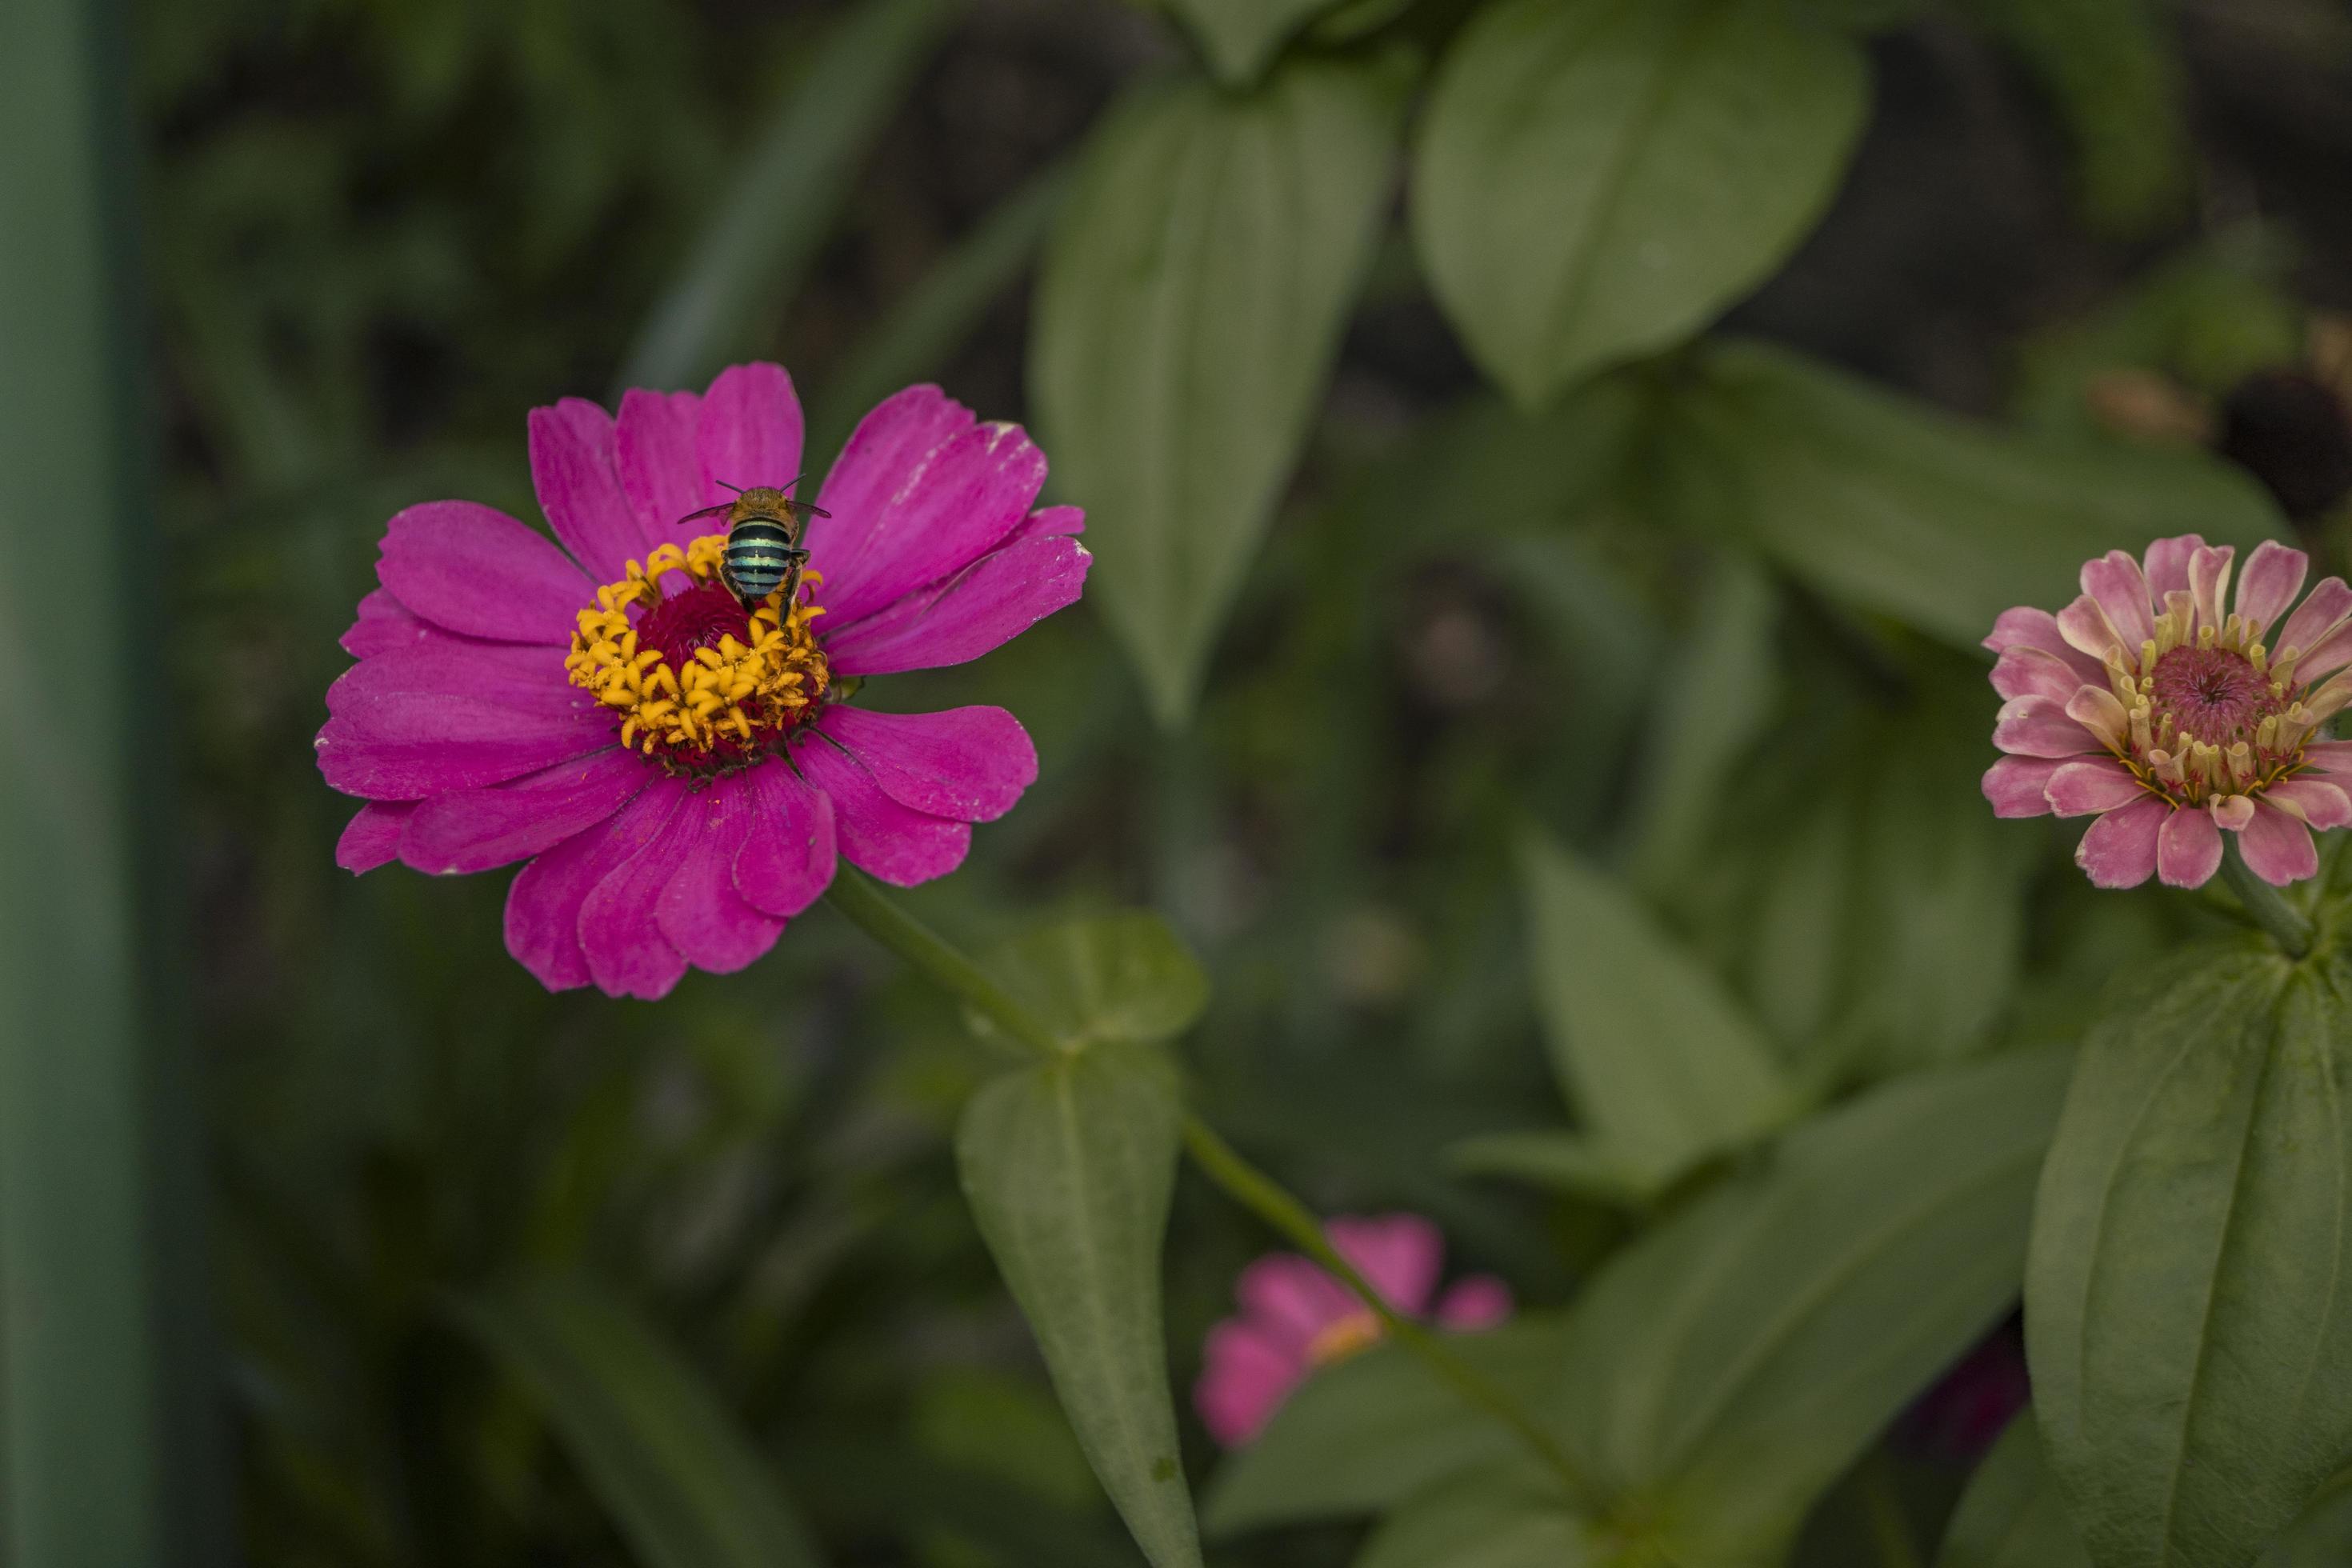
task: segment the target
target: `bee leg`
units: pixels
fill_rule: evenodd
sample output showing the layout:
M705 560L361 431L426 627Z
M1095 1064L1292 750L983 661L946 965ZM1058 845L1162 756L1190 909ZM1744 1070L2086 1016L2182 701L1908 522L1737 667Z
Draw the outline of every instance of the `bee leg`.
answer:
M789 563L782 587L781 605L787 616L798 598L803 571L809 557L807 550L795 548L788 552Z

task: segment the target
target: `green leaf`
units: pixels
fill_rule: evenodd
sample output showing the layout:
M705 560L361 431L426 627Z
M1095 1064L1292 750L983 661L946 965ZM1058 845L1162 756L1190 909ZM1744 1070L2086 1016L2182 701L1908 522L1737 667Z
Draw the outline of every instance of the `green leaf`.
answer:
M2036 1422L2030 1411L2012 1420L1999 1442L1979 1465L1948 1524L1936 1568L2091 1568L2091 1563L2045 1461Z
M1316 16L1333 8L1339 0L1165 0L1200 39L1218 77L1230 85L1244 85L1255 79L1284 41Z
M1253 93L1237 97L1200 80L1147 87L1131 93L1096 134L1042 268L1031 360L1032 390L1058 491L1088 509L1087 543L1099 558L1099 598L1141 672L1157 718L1171 729L1188 719L1214 637L1289 477L1337 351L1339 335L1370 257L1387 196L1406 80L1395 66L1303 62L1286 67Z
M1412 1501L1385 1521L1354 1561L1353 1568L1577 1568L1622 1561L1611 1551L1606 1540L1568 1510L1557 1494L1535 1480L1504 1473L1477 1477L1438 1489Z
M594 1493L644 1563L656 1568L801 1568L822 1562L815 1546L751 1437L713 1395L695 1369L650 1326L598 1285L578 1278L542 1277L458 1302L456 1314L494 1360L529 1391Z
M984 1238L1037 1338L1058 1395L1094 1469L1155 1568L1200 1568L1199 1545L1177 1440L1160 1309L1160 1254L1178 1152L1181 1116L1172 1073L1164 1058L1145 1046L1109 1044L996 1079L973 1096L958 1128L957 1152L963 1185Z
M987 967L1008 991L1072 1052L1103 1042L1155 1042L1181 1034L1197 1020L1209 1000L1208 980L1190 951L1159 916L1145 910L1066 921L1036 930L997 950ZM985 1020L973 1014L975 1026L985 1028Z
M2088 1039L2041 1187L2028 1280L2028 1346L2043 1435L2092 1553L2104 1568L2251 1563L2352 1450L2352 1289L2341 1263L2352 1245L2352 1110L2346 1082L2352 1047L2352 963L2334 952L2292 966L2265 941L2252 938L2169 956L2136 1002L2115 1012Z
M1268 1526L1386 1511L1437 1482L1507 1462L1523 1453L1519 1439L1436 1377L1423 1361L1391 1343L1316 1373L1294 1393L1258 1437L1223 1460L1204 1502L1203 1523L1220 1538ZM1564 1342L1565 1322L1559 1315L1530 1312L1493 1331L1454 1337L1448 1343L1460 1357L1503 1387L1519 1390L1542 1388L1555 1376Z
M730 359L751 349L761 320L782 312L825 241L866 149L899 106L919 70L961 11L961 0L864 0L837 26L774 109L744 164L626 353L619 385L668 388L699 384Z
M1585 1470L1618 1500L1615 1511L1667 1561L1712 1565L1772 1562L1817 1498L1863 1453L1889 1420L2008 1310L2019 1287L2034 1182L2070 1065L2065 1052L2033 1052L1900 1079L1791 1130L1755 1172L1717 1189L1613 1258L1576 1309L1564 1374L1566 1426Z
M1543 836L1530 835L1522 846L1521 864L1531 929L1532 969L1556 1077L1582 1118L1593 1153L1654 1191L1705 1158L1751 1140L1790 1114L1794 1099L1764 1037L1712 976L1622 887Z
M1699 388L1677 401L1674 448L1684 455L1685 478L1704 481L1685 496L1685 521L1749 538L1795 576L1826 595L1975 651L2000 611L2021 604L2059 607L2074 598L2081 563L2116 547L2137 551L2152 538L2190 531L2247 550L2264 538L2284 538L2273 508L2249 479L2202 453L2143 451L2045 437L2003 433L1901 398L1784 350L1743 342L1711 348Z
M1503 0L1480 11L1441 67L1415 156L1412 213L1415 236L1437 297L1479 363L1520 402L1537 404L1599 367L1679 342L1771 273L1809 229L1834 192L1865 116L1868 74L1856 45L1837 30L1799 21L1780 0Z

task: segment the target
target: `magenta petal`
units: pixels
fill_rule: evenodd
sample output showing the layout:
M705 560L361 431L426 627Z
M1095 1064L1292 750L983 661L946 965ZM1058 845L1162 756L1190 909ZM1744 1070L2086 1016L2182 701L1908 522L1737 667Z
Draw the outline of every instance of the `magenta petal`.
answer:
M686 792L683 780L660 777L610 819L560 844L527 865L511 884L505 911L507 950L551 991L562 991L588 984L593 977L579 937L582 910L592 890L662 831Z
M2257 799L2252 818L2240 833L2240 847L2248 867L2265 881L2278 887L2315 876L2317 872L2316 848L2308 827L2296 816L2265 800Z
M412 802L370 801L356 813L340 837L335 851L336 865L355 874L369 871L394 859L415 804Z
M1011 713L1000 708L980 706L921 714L889 713L837 705L825 710L815 727L848 750L894 800L930 816L969 822L992 821L1007 812L1038 774L1038 759L1026 731Z
M1982 777L1981 793L1993 806L1997 818L2021 818L2048 815L2051 809L2045 795L2048 783L2058 768L2065 764L2065 759L2004 755Z
M827 740L814 736L795 743L790 756L808 784L831 797L840 854L883 881L903 887L912 886L954 870L970 852L971 825L922 813L898 802L880 787L866 769Z
M845 675L871 675L951 666L979 658L1079 598L1092 557L1076 540L1066 536L1036 539L992 552L937 587L910 595L852 626L827 634L824 646L835 671Z
M2097 818L2076 850L2076 862L2100 888L2126 888L2145 882L2157 869L2158 837L2170 808L2155 796L2143 796L2140 800Z
M786 922L752 908L735 889L734 870L737 856L755 819L751 786L744 774L721 777L698 796L689 796L678 814L681 822L699 817L698 829L687 835L682 858L659 895L656 913L661 933L688 962L709 973L732 973L750 964L772 948Z
M698 439L701 468L710 480L744 489L789 486L801 473L803 435L803 415L790 377L777 363L756 363L728 367L713 381L702 402Z
M1441 1326L1457 1331L1475 1331L1496 1327L1511 1317L1516 1303L1507 1284L1493 1275L1466 1276L1450 1287L1439 1302L1435 1316Z
M802 912L828 889L836 872L836 833L832 799L805 783L787 765L770 763L747 774L752 819L734 865L734 886L751 905L771 915L789 919Z
M2264 541L2256 547L2239 574L2236 598L2236 612L2256 629L2256 639L2269 641L2262 633L2276 625L2301 589L2310 560L2304 552L2284 546L2273 541Z
M2352 796L2341 786L2324 779L2305 776L2289 779L2272 785L2263 798L2292 808L2314 829L2324 831L2352 826Z
M2069 757L2099 751L2099 741L2077 721L2068 716L2063 706L2047 698L2027 697L2003 704L1993 735L1993 742L2000 750L2015 754L2043 757Z
M622 578L627 560L642 561L661 536L645 527L623 489L617 458L614 420L600 406L579 398L565 398L554 405L532 409L528 420L530 454L535 493L556 534L574 557L601 582Z
M2174 592L2189 593L2190 589L2189 563L2194 552L2205 544L2201 535L2187 534L2152 541L2144 553L2144 572L2153 601L2160 605L2168 595Z
M2067 762L2054 772L2044 792L2053 812L2061 818L2107 813L2127 805L2146 793L2140 782L2123 763L2109 757Z
M1238 1319L1227 1319L1213 1326L1204 1346L1202 1370L1194 1390L1194 1404L1208 1432L1221 1446L1231 1448L1254 1440L1307 1373L1303 1359L1275 1345L1258 1325Z
M1990 679L1994 689L2006 700L2040 695L2063 705L2084 682L2066 661L2035 648L2017 646L2001 651Z
M654 540L685 544L702 532L722 531L724 519L709 519L706 526L678 526L688 515L729 499L728 493L707 480L698 450L701 399L692 392L662 393L631 388L624 396L616 426L616 455L623 488L644 531Z
M660 773L636 754L614 746L499 785L449 792L422 803L402 844L401 858L414 868L434 874L469 874L537 855L612 816Z
M2221 832L2208 811L2192 807L2174 810L2165 819L2158 835L2158 868L2160 879L2171 887L2200 888L2219 868L2223 850Z
M2141 645L2154 637L2153 612L2149 588L2138 561L2119 549L2084 564L2080 574L2084 592L2095 599L2130 655L2136 657Z
M830 584L834 572L849 569L866 552L869 534L907 484L908 478L921 471L930 453L976 425L972 413L932 384L905 388L867 413L846 442L823 484L817 500L832 516L813 521L808 538Z
M2002 612L1996 620L1992 633L1984 639L1983 646L1998 653L2018 647L2035 648L2057 658L2077 671L2084 683L2096 683L2105 679L2102 665L2069 645L2055 619L2049 612L2028 606L2020 606Z
M608 996L657 1000L674 988L688 968L686 959L660 930L656 910L662 892L689 854L692 842L704 827L704 819L691 795L681 791L667 821L635 853L595 884L582 903L578 922L579 940L593 982Z
M869 521L856 551L845 558L821 552L816 563L824 574L824 600L830 613L847 626L959 571L995 547L1024 521L1046 475L1045 456L1016 425L992 423L977 426L929 454Z
M612 739L609 730L573 725L549 725L511 735L467 740L381 739L356 732L346 720L331 718L314 742L321 773L330 786L344 794L377 800L419 800L446 792L501 783L606 747Z
M1066 504L1044 508L1033 512L1005 538L999 548L1004 548L1034 539L1055 537L1072 537L1084 534L1085 515L1082 508Z
M415 505L395 515L387 525L377 569L378 579L408 610L439 626L474 637L568 647L581 609L593 602L593 585L562 551L520 521L494 509L469 501L453 500Z
M354 658L363 659L374 655L411 648L436 635L436 630L407 610L390 591L378 587L370 591L360 600L353 626L339 639L339 645Z
M362 732L383 739L475 738L506 732L509 716L571 722L594 718L599 705L591 693L571 685L560 657L544 647L438 638L416 646L365 658L331 683L325 699L329 713L352 721ZM436 704L446 704L450 718L415 717ZM480 731L470 727L469 715L486 715Z
M1351 1292L1320 1267L1297 1254L1278 1253L1260 1257L1245 1268L1235 1282L1235 1295L1248 1317L1258 1323L1276 1346L1303 1358L1315 1339L1331 1325L1363 1309Z
M1339 1216L1327 1224L1326 1232L1335 1249L1354 1265L1392 1309L1408 1317L1423 1316L1433 1293L1443 1264L1444 1240L1435 1225L1418 1215L1396 1214L1374 1217Z

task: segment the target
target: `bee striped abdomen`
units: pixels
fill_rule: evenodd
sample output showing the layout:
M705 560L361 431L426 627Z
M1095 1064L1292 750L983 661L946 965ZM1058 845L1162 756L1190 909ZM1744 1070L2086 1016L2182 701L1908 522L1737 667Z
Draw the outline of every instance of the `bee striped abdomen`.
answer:
M805 557L783 525L766 519L748 519L731 527L720 559L730 587L748 605L757 604L782 584L795 561Z

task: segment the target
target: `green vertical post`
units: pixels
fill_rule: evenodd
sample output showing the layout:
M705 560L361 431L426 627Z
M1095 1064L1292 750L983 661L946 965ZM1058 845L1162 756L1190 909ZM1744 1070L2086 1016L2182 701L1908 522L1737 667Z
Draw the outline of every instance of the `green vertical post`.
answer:
M144 332L130 237L133 170L123 12L92 0L0 0L0 1556L14 1568L131 1568L200 1561L211 1555L217 1490L201 1481L214 1447L202 1441L203 1373L175 1348L203 1315L204 1290L176 1261L191 1230L164 1215L200 1209L180 1095L163 1095L159 948L150 933L153 824L164 795L142 772L165 766L157 727L167 712L170 646L149 628L168 591L157 579L139 361Z

